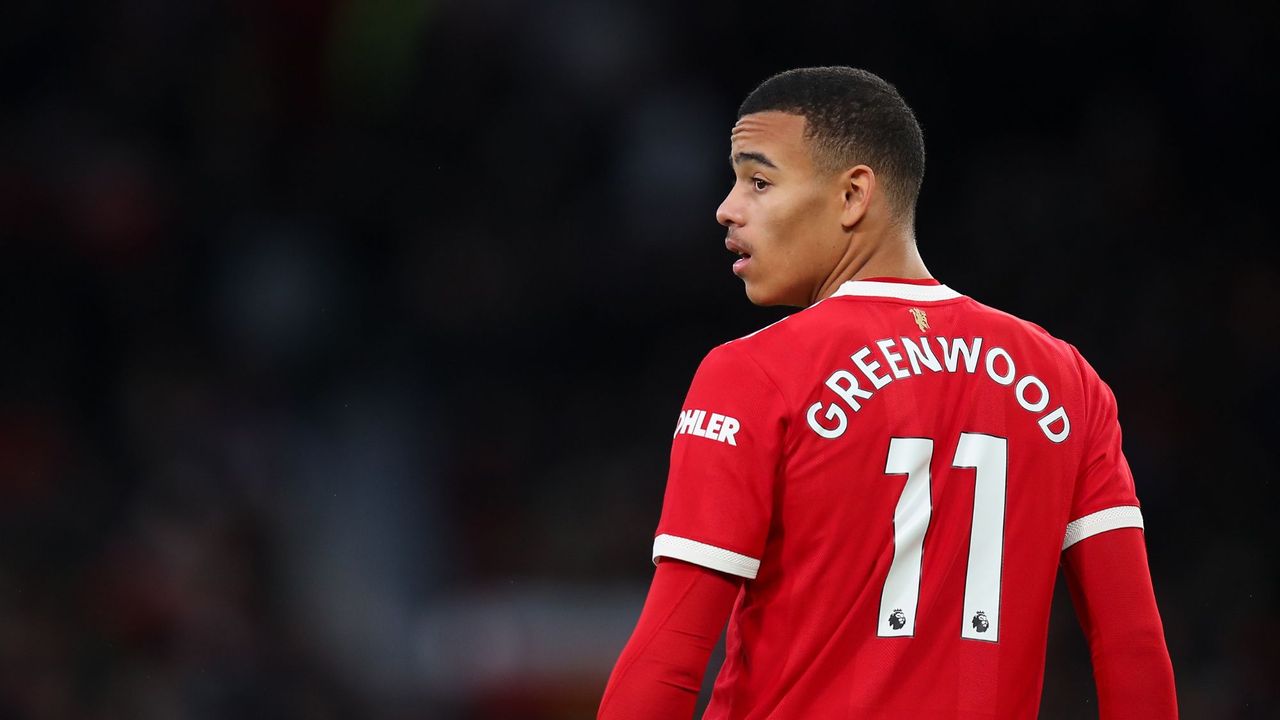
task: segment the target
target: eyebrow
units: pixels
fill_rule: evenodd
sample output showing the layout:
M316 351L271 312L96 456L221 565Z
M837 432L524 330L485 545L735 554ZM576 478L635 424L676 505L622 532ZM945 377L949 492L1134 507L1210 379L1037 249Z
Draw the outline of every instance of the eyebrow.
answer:
M735 165L752 161L756 162L770 168L777 169L777 167L768 157L761 153L755 152L739 152L731 157L731 164Z

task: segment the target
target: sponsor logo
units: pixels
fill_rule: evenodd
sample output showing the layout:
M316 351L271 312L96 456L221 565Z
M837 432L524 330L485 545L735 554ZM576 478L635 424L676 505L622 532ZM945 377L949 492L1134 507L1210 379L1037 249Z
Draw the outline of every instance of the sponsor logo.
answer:
M735 437L740 428L740 423L738 419L721 414L699 409L691 409L681 411L674 436L685 434L692 435L726 443L733 446L737 445Z

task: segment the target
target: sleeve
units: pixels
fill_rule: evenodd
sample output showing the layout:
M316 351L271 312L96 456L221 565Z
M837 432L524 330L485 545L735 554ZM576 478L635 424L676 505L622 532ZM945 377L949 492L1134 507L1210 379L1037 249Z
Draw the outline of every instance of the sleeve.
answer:
M676 424L663 507L654 542L653 559L672 558L749 579L756 578L771 521L776 478L779 471L786 428L786 415L780 391L755 360L731 342L714 349L700 364Z
M597 717L601 720L646 720L652 718L689 718L693 715L708 661L741 589L742 579L679 561L663 561L658 566L637 626L614 667L603 695Z
M1063 557L1063 566L1077 616L1088 641L1099 702L1099 716L1104 720L1136 719L1161 720L1176 718L1178 714L1174 675L1153 590L1142 532L1135 529L1123 529L1074 545Z
M1085 443L1068 523L1062 547L1064 551L1079 541L1097 534L1120 528L1143 528L1143 521L1131 471L1122 451L1122 437L1114 395L1089 364L1076 352L1076 358L1082 370L1085 416Z

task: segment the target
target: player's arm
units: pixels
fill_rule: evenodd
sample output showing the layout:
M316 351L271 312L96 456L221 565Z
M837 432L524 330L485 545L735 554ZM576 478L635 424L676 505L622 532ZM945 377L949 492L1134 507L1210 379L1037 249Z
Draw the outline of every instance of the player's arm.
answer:
M1076 612L1089 644L1102 720L1137 718L1156 720L1178 717L1173 671L1152 586L1142 530L1130 526L1094 535L1072 545L1063 554L1063 565Z
M616 665L602 700L599 718L692 718L708 658L746 581L756 578L771 525L777 475L788 420L782 394L760 365L738 345L730 342L711 351L699 366L680 413L672 443L671 460L661 516L655 533L652 558L658 565L639 623Z
M1143 521L1132 474L1122 450L1122 438L1115 396L1083 358L1076 354L1082 374L1086 414L1084 428L1085 449L1063 547L1063 565L1078 617L1089 643L1102 720L1137 718L1160 720L1178 717L1173 672L1154 595L1144 542Z
M606 687L598 715L599 720L649 720L655 718L692 718L709 658L738 595L743 579L677 560L663 559L659 563L637 626L617 662Z

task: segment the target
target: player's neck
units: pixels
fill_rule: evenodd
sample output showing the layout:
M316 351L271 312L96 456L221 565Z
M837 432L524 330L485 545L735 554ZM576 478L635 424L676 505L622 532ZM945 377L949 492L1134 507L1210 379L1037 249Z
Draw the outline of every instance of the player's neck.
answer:
M932 277L918 251L913 233L909 230L895 230L876 238L851 238L848 249L826 280L819 287L813 302L830 297L844 282L871 277L888 277L910 279L927 279Z

